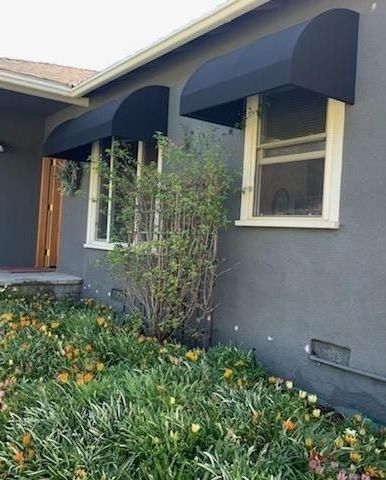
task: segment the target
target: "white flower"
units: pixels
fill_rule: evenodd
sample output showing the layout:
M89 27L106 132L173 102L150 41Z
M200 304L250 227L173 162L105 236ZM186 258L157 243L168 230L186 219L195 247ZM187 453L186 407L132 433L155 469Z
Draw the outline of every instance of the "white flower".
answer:
M319 409L314 409L312 413L312 414L315 418L319 418L321 414L321 410Z
M304 399L307 397L307 392L302 390L299 390L298 394L299 398Z
M351 429L347 428L345 430L345 434L349 436L356 437L357 433L356 430Z
M288 379L285 383L287 389L291 390L292 388L293 390L294 385L293 381L289 380Z
M316 403L318 399L317 395L313 395L315 394L311 395L308 395L308 399L307 397L308 403L313 404L315 404Z

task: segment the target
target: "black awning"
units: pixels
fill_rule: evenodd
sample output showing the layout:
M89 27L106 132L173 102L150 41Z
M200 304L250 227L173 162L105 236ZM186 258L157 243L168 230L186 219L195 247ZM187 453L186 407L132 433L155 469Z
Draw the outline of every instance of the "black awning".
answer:
M345 9L334 9L325 12L312 19L279 32L259 39L248 45L223 56L211 60L199 67L186 84L181 97L181 115L229 126L234 126L243 119L245 98L249 96L284 87L300 87L350 104L354 103L359 16L357 12Z
M134 92L128 96L111 101L91 111L85 113L78 117L65 122L54 129L47 139L44 146L44 155L54 157L80 161L86 161L91 151L91 144L100 139L114 136L124 138L131 141L141 140L146 141L152 140L156 132L167 133L169 87L160 86L148 86Z

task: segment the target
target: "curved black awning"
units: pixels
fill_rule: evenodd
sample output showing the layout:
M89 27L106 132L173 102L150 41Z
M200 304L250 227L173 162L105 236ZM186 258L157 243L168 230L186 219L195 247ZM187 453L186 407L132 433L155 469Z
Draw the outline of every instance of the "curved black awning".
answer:
M54 129L47 139L44 146L44 155L54 157L80 161L86 161L90 155L92 142L100 139L114 136L133 141L139 140L148 141L154 137L155 132L167 133L169 87L160 86L148 86L134 92L128 96L111 101L91 111L85 113L78 117L65 122Z
M300 87L350 104L354 104L359 13L345 9L334 9L325 12L312 19L279 32L259 39L244 47L225 55L209 61L201 66L190 78L184 88L181 99L181 115L229 126L235 126L243 119L245 98L249 96L284 87Z

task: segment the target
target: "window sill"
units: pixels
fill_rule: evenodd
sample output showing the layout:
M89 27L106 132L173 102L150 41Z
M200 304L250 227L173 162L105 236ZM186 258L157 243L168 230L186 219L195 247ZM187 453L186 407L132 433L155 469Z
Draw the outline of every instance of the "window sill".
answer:
M126 246L126 244L109 243L105 242L92 242L88 243L85 243L83 246L84 248L89 249L101 250L108 251L113 251L116 246L117 245Z
M84 248L89 249L102 250L106 251L110 251L114 249L114 244L105 243L99 242L95 242L91 243L85 243L83 246Z
M257 217L255 218L239 220L235 221L235 225L239 227L264 227L271 228L269 227L284 228L299 228L322 229L339 229L339 222L328 220L322 218L308 217Z

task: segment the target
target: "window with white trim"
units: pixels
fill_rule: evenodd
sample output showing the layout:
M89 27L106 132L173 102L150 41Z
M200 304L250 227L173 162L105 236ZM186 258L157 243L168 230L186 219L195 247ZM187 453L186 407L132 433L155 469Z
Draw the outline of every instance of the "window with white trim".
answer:
M243 189L240 220L235 223L240 226L250 226L318 228L339 228L339 205L345 104L302 89L294 89L277 93L271 93L248 98L245 135L243 181Z
M114 150L113 146L114 138L107 138L94 143L92 147L90 178L87 235L85 247L104 249L108 250L113 248L116 243L125 243L125 239L121 232L118 209L119 203L115 197L119 195L114 184L114 176L122 173L126 175L130 174L140 176L142 165L152 162L158 163L160 169L160 160L155 144L141 141L131 142L119 139L119 147L127 152L123 159L120 155L119 160L114 157ZM101 169L105 170L111 174L101 173Z

